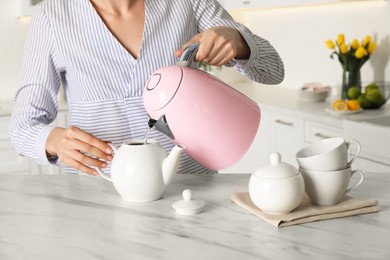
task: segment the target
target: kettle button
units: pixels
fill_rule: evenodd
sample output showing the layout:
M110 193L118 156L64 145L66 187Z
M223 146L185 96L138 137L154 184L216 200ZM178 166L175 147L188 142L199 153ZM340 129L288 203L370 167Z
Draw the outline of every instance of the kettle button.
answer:
M154 73L156 74L152 75L147 84L146 89L148 90L152 90L157 87L161 79L161 74L159 73Z

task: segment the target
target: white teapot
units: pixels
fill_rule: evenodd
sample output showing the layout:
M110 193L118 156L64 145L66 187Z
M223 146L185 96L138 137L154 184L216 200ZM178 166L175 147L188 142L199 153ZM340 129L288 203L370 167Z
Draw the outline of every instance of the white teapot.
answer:
M281 155L278 153L272 153L270 156L270 163L257 169L251 176L249 183L249 194L253 203L264 212L270 214L285 214L295 209L301 202L303 198L305 190L304 179L297 169L293 166L287 163L281 162Z
M162 197L166 187L173 179L177 171L181 156L184 149L181 145L175 145L168 156L165 151L157 141L148 139L148 143L144 144L144 140L134 139L125 142L118 148L110 144L114 151L111 169L111 177L105 174L102 169L97 168L98 173L104 178L112 182L116 190L121 196L123 200L130 202L147 202L156 200Z

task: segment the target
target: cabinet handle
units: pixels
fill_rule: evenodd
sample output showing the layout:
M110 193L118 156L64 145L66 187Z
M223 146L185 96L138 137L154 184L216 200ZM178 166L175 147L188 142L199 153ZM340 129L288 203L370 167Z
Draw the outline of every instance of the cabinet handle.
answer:
M242 1L242 4L246 5L251 3L249 2L251 1Z
M330 136L320 133L315 133L314 136L317 137L324 139L332 138L332 136Z
M276 122L276 123L285 125L289 126L293 126L293 123L284 121L279 119L278 119L274 121Z

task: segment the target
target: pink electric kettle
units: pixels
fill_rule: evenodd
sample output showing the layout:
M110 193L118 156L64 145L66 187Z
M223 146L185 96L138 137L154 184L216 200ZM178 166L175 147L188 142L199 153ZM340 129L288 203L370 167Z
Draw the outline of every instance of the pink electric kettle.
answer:
M144 89L143 98L145 108L150 118L149 125L169 136L175 144L185 145L187 154L209 169L218 170L228 168L240 160L250 147L257 132L260 121L260 108L255 102L217 78L212 76L205 72L190 67L200 44L196 43L189 46L182 54L177 65L165 67L158 70L149 78Z

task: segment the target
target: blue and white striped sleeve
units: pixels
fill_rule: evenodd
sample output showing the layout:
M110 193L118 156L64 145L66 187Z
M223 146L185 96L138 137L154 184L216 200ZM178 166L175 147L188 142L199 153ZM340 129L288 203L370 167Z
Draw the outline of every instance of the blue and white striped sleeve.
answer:
M237 22L235 22L228 12L216 1L204 0L194 0L194 10L196 18L198 21L198 27L199 31L203 31L211 27L219 26L223 25L232 27L238 30L246 41L251 50L251 54L249 60L234 60L225 65L229 66L233 66L243 75L254 81L265 84L278 84L282 82L284 78L284 65L282 59L272 45L266 40L257 35L253 34L250 30L243 25Z
M9 130L11 138L11 142L18 154L30 157L40 164L49 164L46 154L45 145L48 136L53 127L48 125L56 118L58 105L57 96L60 85L60 74L56 67L56 59L53 35L45 13L41 8L37 7L32 19L29 31L27 37L25 50L21 68L20 79L15 98L15 105L12 116Z

